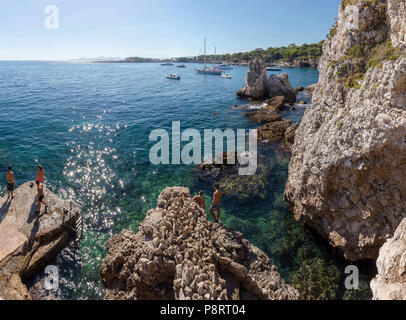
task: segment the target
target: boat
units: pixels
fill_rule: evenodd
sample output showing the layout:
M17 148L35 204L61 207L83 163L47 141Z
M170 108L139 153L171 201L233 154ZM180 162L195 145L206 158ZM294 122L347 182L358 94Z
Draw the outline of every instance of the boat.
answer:
M204 39L204 59L203 64L204 62L204 68L202 69L195 69L199 74L216 75L220 75L224 72L223 71L215 67L210 67L212 68L206 67L206 36Z
M183 64L175 66L178 68L185 68L187 67Z
M283 70L276 65L272 65L265 68L267 69L265 70L270 71L281 71Z
M172 73L167 75L166 76L167 79L180 80L180 76Z
M224 64L216 65L215 67L222 70L232 70L233 68L227 64L226 63L222 63Z
M223 78L228 79L232 79L232 76L226 73L225 73L220 76Z
M162 63L161 66L173 66L173 64L171 63Z

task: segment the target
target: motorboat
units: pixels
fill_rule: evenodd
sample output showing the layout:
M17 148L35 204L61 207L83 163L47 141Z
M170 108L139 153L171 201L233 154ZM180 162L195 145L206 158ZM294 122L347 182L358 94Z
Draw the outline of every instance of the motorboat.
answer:
M166 76L167 79L180 80L180 76L172 73L167 75Z
M220 76L223 78L228 79L232 79L232 76L226 73L225 73Z
M178 68L185 68L187 67L183 64L175 66Z
M173 64L171 63L162 63L161 66L173 66Z

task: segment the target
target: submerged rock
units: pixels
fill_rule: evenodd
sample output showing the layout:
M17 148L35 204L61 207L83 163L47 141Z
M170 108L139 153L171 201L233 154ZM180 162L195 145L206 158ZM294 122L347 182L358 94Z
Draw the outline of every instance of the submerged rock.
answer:
M42 205L40 217L35 214L36 207L35 198L37 192L35 185L31 188L28 182L15 189L15 198L7 202L7 197L3 197L0 201L3 205L0 211L0 296L5 299L10 300L30 299L32 298L24 282L32 275L45 265L67 241L74 231L73 227L78 216L78 211L71 207L70 203L61 199L47 189L45 191L45 199L48 205L47 211Z
M406 300L406 217L400 224L396 230L393 238L389 239L381 248L379 252L379 256L377 262L378 275L371 281L371 287L373 294L373 299L378 300Z
M275 96L270 99L266 101L265 100L266 105L264 108L265 110L272 111L283 110L284 106L285 106L286 98L283 96Z
M126 229L109 240L109 253L103 260L100 271L102 280L106 288L105 299L175 299L179 300L246 299L299 299L299 294L280 277L276 267L271 265L269 258L259 249L250 244L241 234L219 224L207 221L205 212L192 200L188 189L179 187L165 189L158 198L158 205L156 209L150 210L136 234Z
M399 34L405 35L404 10L394 10L404 6L404 0L381 0L377 1L359 0L354 5L358 18L358 28L350 28L354 21L354 10L346 10L344 3L340 8L337 26L325 42L319 68L320 77L312 98L313 107L305 113L296 135L285 193L297 220L316 230L350 260L376 258L380 247L392 235L402 219L406 216L406 104L406 69L405 46L399 41Z

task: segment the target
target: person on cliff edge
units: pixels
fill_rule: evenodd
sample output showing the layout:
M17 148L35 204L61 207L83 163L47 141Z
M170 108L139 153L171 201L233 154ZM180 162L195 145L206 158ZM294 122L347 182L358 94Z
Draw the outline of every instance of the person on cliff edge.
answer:
M35 182L37 185L38 187L40 183L44 184L45 176L45 172L41 164L39 164L38 167L38 169L36 177L36 182Z
M10 164L6 173L7 188L8 194L8 199L10 199L10 200L14 198L15 180L14 171L13 173L12 168Z
M44 200L44 185L41 181L37 186L37 194L36 198L37 206L37 210L34 212L37 214L39 214L41 210L41 204L42 202L45 206L45 210L47 210L47 205Z
M214 186L215 191L213 194L213 198L212 203L210 208L210 212L215 222L220 222L219 218L220 218L221 211L220 210L220 203L222 196L222 192L220 191L220 187L218 183L215 183ZM217 216L215 216L214 211L217 211Z
M197 203L199 206L205 210L206 208L205 203L205 199L203 197L203 190L200 190L199 194L193 197L193 201Z

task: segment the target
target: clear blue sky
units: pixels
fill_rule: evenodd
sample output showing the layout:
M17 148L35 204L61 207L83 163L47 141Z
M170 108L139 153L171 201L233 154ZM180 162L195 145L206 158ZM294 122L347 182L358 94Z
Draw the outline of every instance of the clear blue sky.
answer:
M207 36L207 53L213 53L216 45L218 53L230 53L285 45L318 42L324 39L338 14L339 0L207 0L201 1L191 0L0 0L0 60L26 60L69 59L82 57L115 56L121 57L136 56L160 58L186 56L193 56L200 53L204 36ZM46 15L44 11L47 5L56 5L59 9L59 30L47 30L44 25Z

